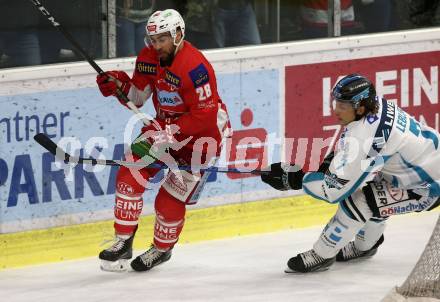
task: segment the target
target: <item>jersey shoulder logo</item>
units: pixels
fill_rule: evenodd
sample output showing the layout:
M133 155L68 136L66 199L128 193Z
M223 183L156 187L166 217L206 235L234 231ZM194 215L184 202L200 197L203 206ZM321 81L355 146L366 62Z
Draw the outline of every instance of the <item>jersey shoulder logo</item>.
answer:
M189 72L190 77L193 83L195 88L199 87L209 82L209 74L207 69L204 65L203 63L202 63Z
M154 75L158 74L157 73L157 65L152 63L142 62L137 62L136 65L136 70L140 73Z

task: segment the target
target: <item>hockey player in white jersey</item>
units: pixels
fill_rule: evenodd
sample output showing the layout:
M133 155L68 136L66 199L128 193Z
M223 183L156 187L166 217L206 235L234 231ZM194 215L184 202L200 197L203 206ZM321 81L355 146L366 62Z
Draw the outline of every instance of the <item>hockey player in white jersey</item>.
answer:
M335 153L325 159L318 171L306 173L299 169L285 169L290 166L279 163L271 164L271 174L262 175L262 180L278 190L299 189L316 198L331 203L338 203L338 211L327 224L311 250L299 254L288 261L288 272L308 272L326 270L336 261L346 261L371 256L375 254L379 245L385 240L383 234L386 219L393 215L430 210L438 206L440 202L440 166L439 133L426 125L421 124L394 103L378 96L372 83L366 78L356 73L342 78L333 89L334 113L340 123L344 127Z

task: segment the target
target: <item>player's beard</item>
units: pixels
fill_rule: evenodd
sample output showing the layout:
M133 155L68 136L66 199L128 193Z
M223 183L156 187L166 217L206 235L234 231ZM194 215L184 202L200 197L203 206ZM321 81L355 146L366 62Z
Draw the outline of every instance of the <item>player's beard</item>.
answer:
M175 55L176 47L177 46L173 45L172 49L171 49L169 54L163 58L160 58L160 66L164 67L168 67L172 65Z

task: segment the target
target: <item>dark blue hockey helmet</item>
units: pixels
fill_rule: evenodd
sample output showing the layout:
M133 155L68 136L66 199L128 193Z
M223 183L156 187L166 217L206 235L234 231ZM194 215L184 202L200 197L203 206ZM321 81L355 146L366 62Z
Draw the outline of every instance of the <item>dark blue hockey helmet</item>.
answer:
M365 77L358 74L351 74L341 79L334 87L332 91L332 96L336 101L348 103L352 104L353 108L358 109L362 100L374 100L376 96L376 91L374 85Z

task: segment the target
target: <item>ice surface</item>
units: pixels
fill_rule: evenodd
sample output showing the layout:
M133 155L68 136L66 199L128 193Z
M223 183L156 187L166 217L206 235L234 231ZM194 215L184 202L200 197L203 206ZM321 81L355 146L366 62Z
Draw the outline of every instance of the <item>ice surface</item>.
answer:
M283 271L289 258L300 252L310 249L320 232L321 227L287 231L193 244L179 245L175 247L173 256L170 261L145 273L128 272L124 273L112 273L100 271L97 258L0 271L0 300L5 302L28 301L62 302L115 301L259 301L291 301L306 302L327 301L344 302L379 301L394 286L402 283L416 262L432 232L438 212L393 217L389 220L385 235L385 241L376 256L370 259L353 263L336 263L329 271L309 274L285 274Z

